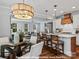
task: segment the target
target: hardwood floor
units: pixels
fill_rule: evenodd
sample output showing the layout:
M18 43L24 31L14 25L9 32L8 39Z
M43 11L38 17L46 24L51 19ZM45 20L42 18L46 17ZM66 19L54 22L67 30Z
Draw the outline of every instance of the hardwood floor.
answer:
M52 48L44 47L42 51L42 54L40 55L40 59L79 59L79 47L76 48L76 52L77 52L76 56L74 56L70 57L63 54L59 52L57 53L59 54L56 54L56 50L50 49Z

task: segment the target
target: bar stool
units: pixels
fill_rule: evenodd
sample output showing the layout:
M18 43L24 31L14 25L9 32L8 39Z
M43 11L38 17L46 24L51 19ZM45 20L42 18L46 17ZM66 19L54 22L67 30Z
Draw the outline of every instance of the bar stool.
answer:
M61 40L59 40L59 37L55 35L52 35L52 45L53 49L56 49L56 54L58 54L58 52L64 53L64 42Z
M51 35L43 34L44 46L48 47L52 47L52 42L51 39L52 41L52 36Z
M41 32L37 33L37 43L42 41L43 39L42 32L41 34L39 33Z
M44 33L42 33L42 39L44 42L44 46L47 46L47 35Z
M48 47L52 47L52 35L47 35L47 45Z

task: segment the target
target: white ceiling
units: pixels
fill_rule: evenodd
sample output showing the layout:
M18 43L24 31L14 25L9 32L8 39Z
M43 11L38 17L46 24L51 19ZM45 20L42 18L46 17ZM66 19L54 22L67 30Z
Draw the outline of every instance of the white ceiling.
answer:
M58 4L56 13L57 15L61 15L64 14L60 12L63 11L67 13L69 12L78 11L79 9L79 0L25 0L25 3L32 5L34 8L34 10L35 16L39 17L43 17L43 19L46 15L48 18L49 18L53 17L55 12L54 9L54 5L56 4L57 6ZM0 6L3 7L11 8L11 6L15 3L21 2L24 0L0 0ZM45 10L48 10L47 16L45 12ZM77 7L74 9L72 9L73 6Z

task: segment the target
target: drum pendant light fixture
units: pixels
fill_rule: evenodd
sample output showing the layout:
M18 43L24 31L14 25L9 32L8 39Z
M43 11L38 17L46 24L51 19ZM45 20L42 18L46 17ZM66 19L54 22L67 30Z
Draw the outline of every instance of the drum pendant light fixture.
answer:
M23 1L23 3L17 3L12 6L11 11L13 16L18 19L31 19L34 15L34 11L33 7L29 5L24 3L24 0Z

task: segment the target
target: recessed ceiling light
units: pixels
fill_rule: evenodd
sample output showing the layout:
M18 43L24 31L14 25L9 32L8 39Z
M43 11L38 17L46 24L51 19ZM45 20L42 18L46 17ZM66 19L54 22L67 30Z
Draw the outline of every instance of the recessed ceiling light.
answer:
M75 9L77 7L73 6L72 9Z

